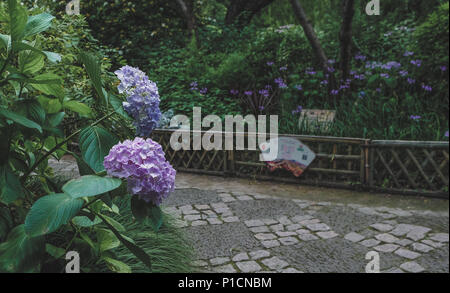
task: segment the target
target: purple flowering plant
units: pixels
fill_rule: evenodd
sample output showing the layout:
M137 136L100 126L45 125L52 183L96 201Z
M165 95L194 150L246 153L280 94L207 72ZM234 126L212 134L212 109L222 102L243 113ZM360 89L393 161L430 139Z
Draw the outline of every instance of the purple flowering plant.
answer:
M126 97L127 101L123 103L124 110L134 119L134 123L136 130L138 136L148 137L157 126L162 114L159 107L160 99L157 85L153 82L149 80L146 74L137 68L129 66L125 66L114 72L120 81L118 88L119 93L124 94ZM190 86L195 87L195 82Z
M176 170L166 161L162 146L150 139L145 139L138 137L133 140L127 140L112 147L108 155L104 160L104 165L108 175L127 180L129 193L138 197L145 202L159 206L169 195L174 189Z

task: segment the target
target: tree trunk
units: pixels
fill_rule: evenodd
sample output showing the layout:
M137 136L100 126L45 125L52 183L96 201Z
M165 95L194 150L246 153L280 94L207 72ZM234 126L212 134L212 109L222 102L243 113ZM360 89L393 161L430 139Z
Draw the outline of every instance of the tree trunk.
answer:
M295 14L301 25L307 38L310 43L313 50L315 54L318 59L320 65L325 74L327 73L329 74L328 83L329 94L331 94L331 90L336 89L336 82L333 73L329 72L328 67L328 59L326 54L322 47L320 42L315 32L313 27L309 21L303 8L299 0L290 0Z
M177 4L178 3L181 10L186 21L187 28L190 34L194 34L196 37L198 42L198 36L197 32L196 21L194 11L194 4L192 0L177 0Z
M229 4L227 8L227 13L225 19L225 24L230 25L235 24L238 28L242 28L246 26L250 23L252 18L260 11L267 6L271 4L275 0L230 0Z
M354 8L354 0L342 0L342 9L343 19L340 33L339 37L340 41L340 68L341 76L343 80L347 79L350 69L350 65L352 53L352 22L355 11Z

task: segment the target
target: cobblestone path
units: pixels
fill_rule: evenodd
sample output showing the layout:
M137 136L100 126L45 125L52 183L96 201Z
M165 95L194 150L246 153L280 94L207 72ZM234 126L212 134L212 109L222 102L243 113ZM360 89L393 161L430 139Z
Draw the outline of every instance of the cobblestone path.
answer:
M380 254L380 268L382 272L449 272L449 220L448 201L401 197L362 193L350 197L344 196L348 191L280 185L233 179L179 173L177 177L177 189L164 204L163 209L177 218L177 225L184 230L196 251L197 259L194 264L199 272L251 273L262 272L310 273L321 272L364 272L367 264L366 254L372 250ZM66 162L55 167L56 172L73 172L66 177L76 176L76 166ZM361 203L360 198L367 199Z

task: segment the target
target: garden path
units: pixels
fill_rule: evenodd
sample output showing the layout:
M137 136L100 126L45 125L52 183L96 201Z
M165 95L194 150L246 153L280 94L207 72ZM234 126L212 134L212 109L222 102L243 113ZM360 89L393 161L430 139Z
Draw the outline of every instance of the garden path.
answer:
M165 211L175 216L178 226L183 229L195 250L197 258L195 265L200 272L348 272L364 272L370 260L366 260L366 254L372 250L380 254L380 268L382 272L449 272L449 202L445 200L378 194L265 182L244 179L226 178L179 173L176 182L176 190L164 204ZM77 176L78 170L73 160L63 160L58 163L52 162L55 172L68 178Z

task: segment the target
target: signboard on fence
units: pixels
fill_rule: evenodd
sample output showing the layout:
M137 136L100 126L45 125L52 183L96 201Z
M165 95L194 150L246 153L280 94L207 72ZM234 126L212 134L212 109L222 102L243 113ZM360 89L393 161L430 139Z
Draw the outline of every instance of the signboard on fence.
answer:
M274 138L260 145L260 150L261 148L263 158L268 155L270 148L271 143L278 143L278 154L276 160L271 161L267 161L267 166L270 171L274 171L278 169L285 169L293 173L297 178L301 175L314 160L316 158L316 154L308 147L300 141L296 139L287 137L277 137L279 138Z

